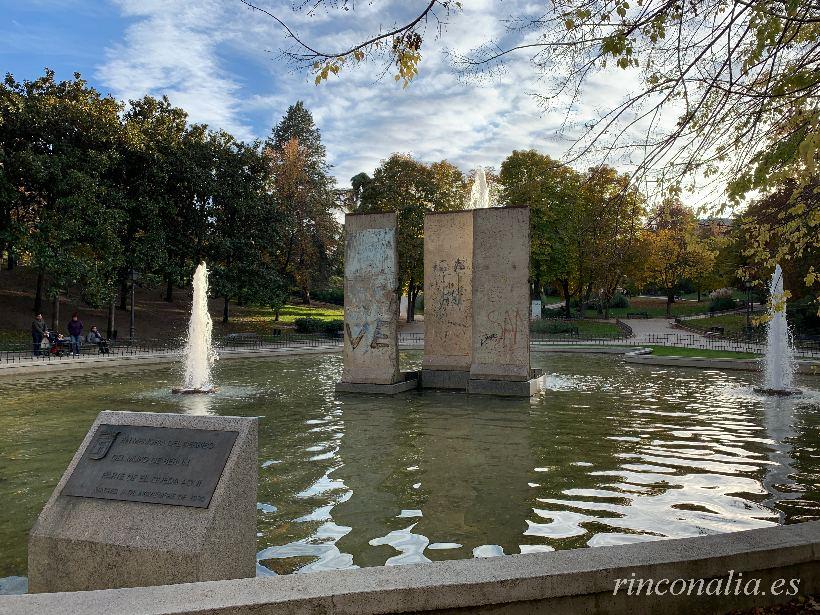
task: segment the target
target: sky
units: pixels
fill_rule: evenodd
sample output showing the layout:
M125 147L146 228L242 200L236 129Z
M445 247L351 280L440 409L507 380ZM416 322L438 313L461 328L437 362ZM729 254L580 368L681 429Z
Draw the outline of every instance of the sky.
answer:
M394 81L391 73L382 78L383 64L371 60L316 87L309 71L297 70L280 52L288 44L281 27L268 17L250 10L238 0L0 0L0 66L19 80L37 78L46 66L55 70L59 79L69 78L76 71L103 92L125 101L146 95L167 95L172 103L187 110L190 120L228 131L243 140L264 139L292 103L303 99L319 127L339 186L348 186L350 177L362 171L370 173L393 152L408 153L426 162L447 159L466 172L479 165L497 167L512 150L533 148L559 158L568 148L570 135L560 132L565 115L556 109L543 109L532 94L546 89L526 54L509 58L503 73L490 79L468 80L459 75L444 50L467 51L491 39L505 40L504 19L511 15L528 15L539 8L526 0L464 0L464 11L448 19L442 39L432 26L426 30L420 74L407 89ZM258 0L258 4L279 16L303 38L321 48L335 50L394 23L426 4L420 0L359 0L355 11L295 12L290 1ZM633 76L622 72L596 74L570 119L575 124L592 119L637 84Z

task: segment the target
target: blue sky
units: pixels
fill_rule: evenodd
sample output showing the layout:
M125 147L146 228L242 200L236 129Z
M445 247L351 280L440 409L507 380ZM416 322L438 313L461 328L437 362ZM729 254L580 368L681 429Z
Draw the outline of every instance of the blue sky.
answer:
M427 32L420 76L405 90L389 76L378 80L381 64L370 62L316 87L311 75L297 71L277 53L286 43L281 30L271 19L250 11L237 0L0 0L0 67L20 79L36 78L46 66L55 69L59 78L67 78L77 70L96 87L123 100L167 93L173 103L187 110L191 120L229 131L241 139L264 138L293 101L305 100L322 132L334 173L342 186L358 171L370 172L392 152L406 152L428 162L446 158L466 171L478 165L497 166L512 150L533 148L559 157L568 146L567 137L557 133L564 115L541 109L531 93L544 89L526 56L513 58L499 77L479 83L463 82L443 54L444 46L464 51L504 33L501 20L511 13L526 13L539 8L525 0L465 0L463 13L450 18L443 43ZM339 11L309 15L293 12L289 1L259 0L259 4L284 18L302 37L332 50L392 23L401 13L427 3L416 0L380 0L357 3L356 13ZM621 96L631 80L622 73L616 77L604 73L594 78L581 106L576 109L572 121L584 122Z

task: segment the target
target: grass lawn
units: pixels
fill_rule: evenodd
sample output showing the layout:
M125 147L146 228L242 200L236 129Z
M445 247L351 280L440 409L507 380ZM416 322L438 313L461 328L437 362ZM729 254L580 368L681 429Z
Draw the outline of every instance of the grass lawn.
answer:
M703 357L708 358L754 359L760 356L752 353L693 348L662 346L651 346L654 355L659 356Z
M269 308L247 308L243 314L234 316L232 320L235 330L250 331L267 334L271 333L272 329L284 326L290 326L298 318L308 317L325 321L343 319L343 307L327 304L322 304L318 306L286 305L280 312L280 317L278 322L274 320L274 311Z
M569 333L552 332L550 331L553 327L565 325L577 327L579 338L598 338L617 337L622 334L620 329L613 323L587 319L581 320L563 321L546 319L548 320L534 321L531 326L531 329L535 335L540 336L568 337Z
M662 318L666 317L666 300L662 298L631 298L629 308L611 308L609 311L610 318L615 318L626 319L627 313L646 312L652 318ZM708 313L709 309L709 301L693 302L685 301L673 303L671 307L671 317ZM592 309L586 311L586 318L595 318L599 317L597 310Z
M746 322L746 316L742 314L733 314L731 315L723 315L700 319L696 319L685 321L685 325L690 328L700 331L707 331L712 327L723 327L726 335L740 335L744 333Z

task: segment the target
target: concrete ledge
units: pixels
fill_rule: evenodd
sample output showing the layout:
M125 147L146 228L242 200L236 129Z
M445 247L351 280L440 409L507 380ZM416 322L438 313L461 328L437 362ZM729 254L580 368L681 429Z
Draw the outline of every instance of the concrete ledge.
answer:
M543 370L530 370L537 373L533 378L524 381L494 380L472 378L468 380L467 393L471 394L503 396L522 397L530 397L535 395L543 389L544 383Z
M724 612L731 609L764 606L788 601L790 597L769 592L773 579L784 578L786 590L790 579L799 579L800 595L820 592L820 522L813 522L693 538L482 559L447 561L421 564L141 588L0 597L0 615L78 614L97 615L133 615L196 614L223 615L302 614L449 613L508 614L546 612L555 615L582 613L624 614L647 613L679 614ZM730 571L744 583L759 578L762 595L668 595L627 595L628 579L677 580L726 578ZM615 596L613 592L619 579L626 579Z
M421 374L421 384L422 388L453 389L466 390L467 388L470 374L469 370L460 371L458 370L442 370L422 369Z
M335 393L374 394L378 394L393 395L408 391L417 389L419 385L419 372L415 371L401 373L403 380L395 383L389 384L357 383L349 382L336 382L335 389Z
M29 361L10 363L0 363L0 377L8 375L17 375L27 373L45 373L59 371L82 369L97 369L103 367L137 366L176 363L182 361L179 351L164 352L111 356L95 355L73 359L58 359L47 361ZM276 348L238 350L218 350L219 360L226 360L248 358L278 358L286 356L320 354L331 352L341 352L342 346L328 345L324 346L308 347L292 346Z
M575 346L550 345L550 343L538 342L533 342L531 346L531 353L558 353L581 354L614 354L621 355L644 349L633 346L585 346L581 345Z
M625 355L623 360L627 363L678 367L691 367L713 369L755 371L761 371L761 363L759 359L742 359L674 356L658 356L650 354L643 354L631 353ZM797 361L797 374L820 375L820 363L811 361Z

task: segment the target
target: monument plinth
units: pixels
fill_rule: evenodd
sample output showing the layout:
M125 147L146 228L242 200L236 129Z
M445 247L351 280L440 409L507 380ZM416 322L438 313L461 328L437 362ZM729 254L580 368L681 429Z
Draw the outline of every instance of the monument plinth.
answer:
M473 212L473 210L426 214L424 222L424 296L425 300L424 335L424 355L422 365L422 387L427 388L447 388L466 389L472 361Z
M379 393L394 394L418 387L416 373L403 373L399 372L398 319L399 310L398 293L397 217L395 212L374 214L348 214L345 218L344 334L343 369L341 381L336 384L336 391L350 393Z
M255 576L257 463L257 419L249 418L101 411L33 527L29 539L29 591L35 593L159 585Z

